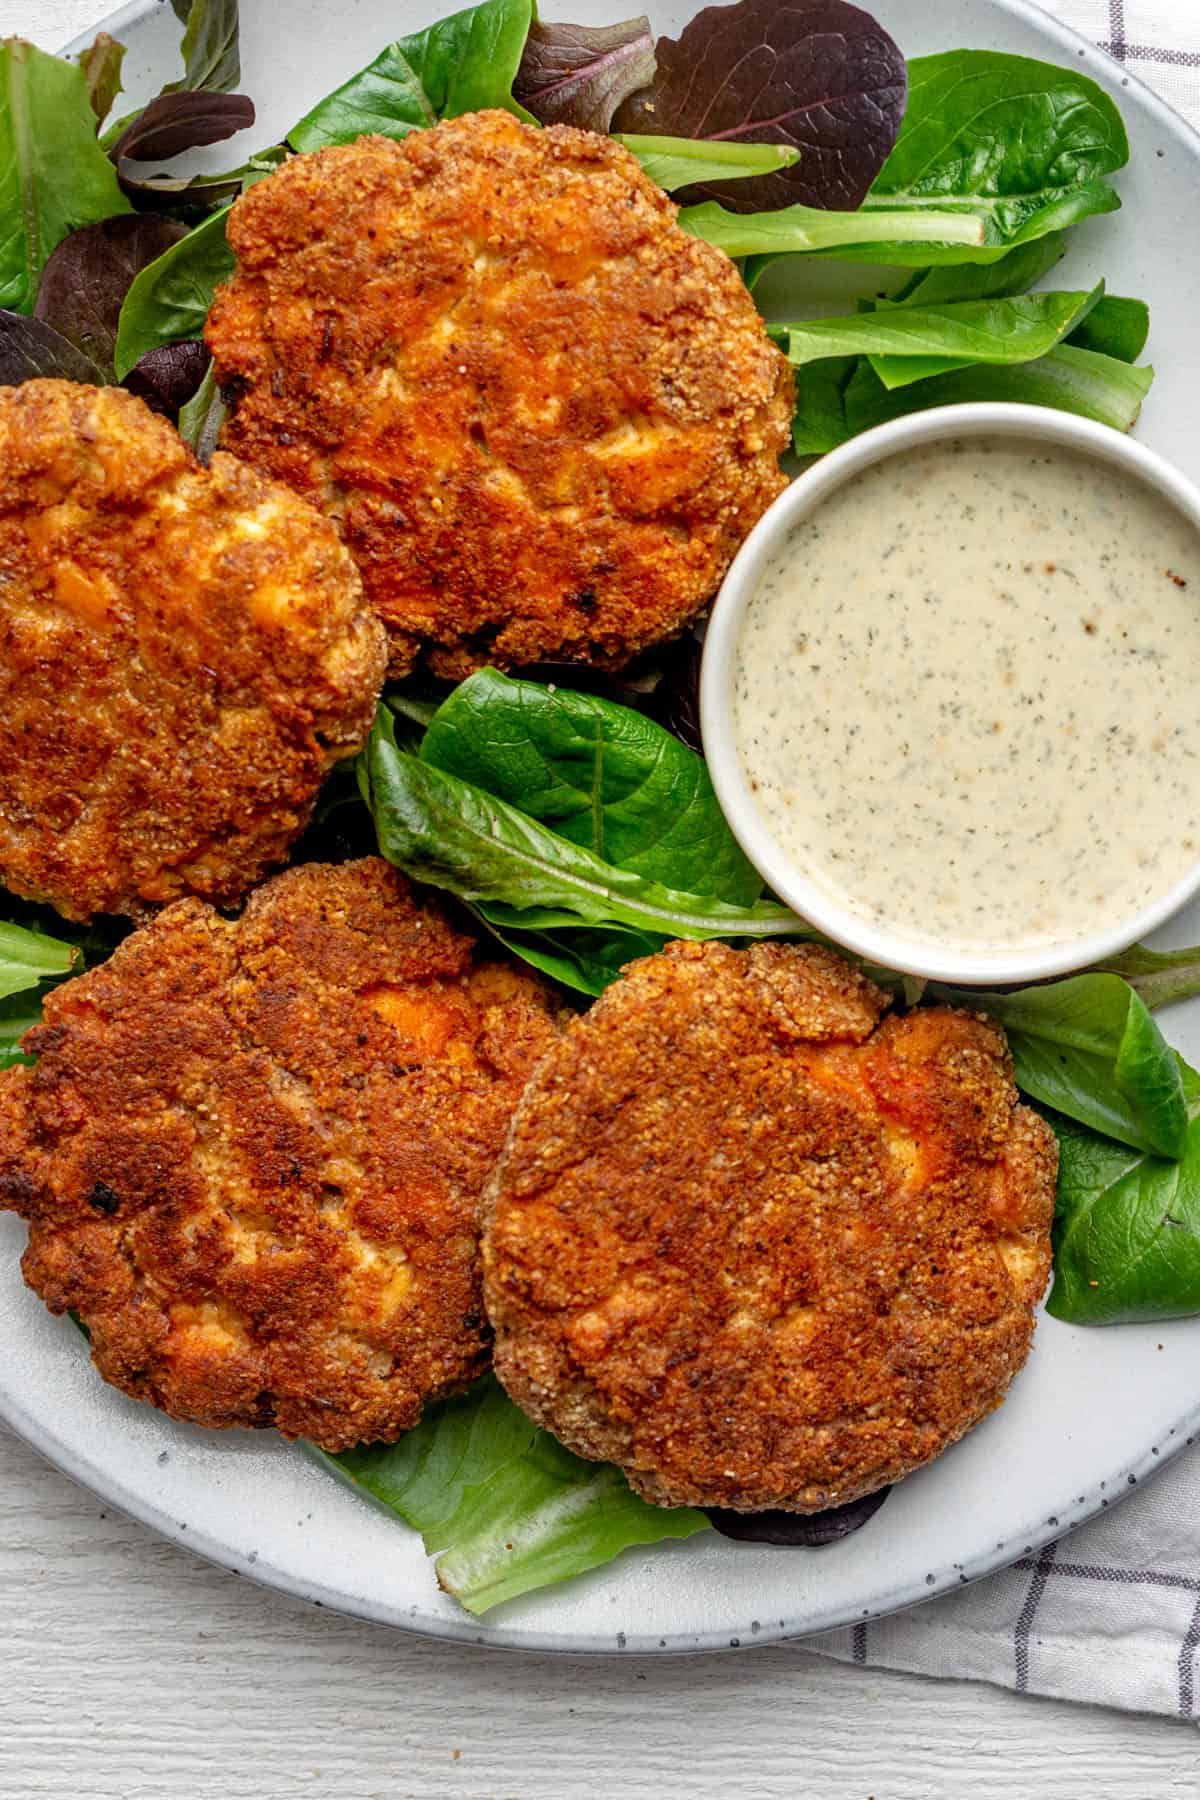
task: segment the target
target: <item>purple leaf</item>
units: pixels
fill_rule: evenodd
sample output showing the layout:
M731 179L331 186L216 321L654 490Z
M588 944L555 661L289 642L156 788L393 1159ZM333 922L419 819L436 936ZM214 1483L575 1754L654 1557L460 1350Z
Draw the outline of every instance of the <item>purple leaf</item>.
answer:
M885 1488L845 1505L810 1514L773 1511L746 1513L717 1508L705 1508L706 1514L716 1530L724 1536L741 1541L793 1547L818 1548L837 1541L861 1529L881 1507L891 1490Z
M42 273L33 316L48 323L105 371L104 379L111 380L119 314L127 291L137 274L186 234L186 227L161 218L126 214L72 232L53 252Z
M143 355L121 384L147 403L153 411L175 421L181 408L197 393L211 360L207 347L197 339L157 346Z
M74 344L43 320L0 309L0 386L15 386L33 378L44 377L104 385L112 380L111 373L107 373Z
M620 132L790 144L800 152L800 162L786 170L734 183L713 183L689 189L686 199L714 198L737 213L769 210L796 203L845 210L857 209L889 154L902 122L907 92L907 67L895 42L867 13L843 0L740 0L734 5L705 8L685 28L678 40L657 40L658 75L650 86L622 103L614 124Z
M663 652L661 677L648 699L645 710L660 724L689 748L703 755L700 721L699 697L702 643L689 631Z
M205 92L182 91L165 93L150 102L125 130L108 152L120 171L122 160L141 162L167 160L186 151L225 140L255 123L254 103L245 95Z
M544 125L560 123L607 133L615 110L624 99L655 79L655 49L648 19L641 16L610 27L594 28L564 23L546 24L533 20L513 88L513 96Z

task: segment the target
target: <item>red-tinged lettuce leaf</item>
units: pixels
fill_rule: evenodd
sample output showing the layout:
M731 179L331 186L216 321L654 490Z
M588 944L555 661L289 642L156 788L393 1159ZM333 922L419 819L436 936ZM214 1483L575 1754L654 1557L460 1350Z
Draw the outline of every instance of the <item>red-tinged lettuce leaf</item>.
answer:
M740 0L734 5L705 8L675 40L660 38L656 45L658 72L654 83L622 104L613 123L619 132L786 144L799 151L799 162L786 170L733 184L709 183L690 191L689 199L716 198L732 210L750 213L800 203L820 209L857 209L887 158L900 129L907 93L906 63L894 41L866 12L841 0Z
M109 151L119 169L123 160L143 162L166 160L192 149L223 141L253 125L256 116L253 103L246 95L194 91L167 92L152 100L126 128Z
M135 277L187 234L185 226L154 216L124 214L72 232L51 255L42 274L33 316L51 326L105 372L101 379L112 381L113 358L121 306Z
M159 346L147 352L124 379L123 386L143 400L156 412L174 422L182 409L195 397L204 381L211 359L207 346L195 339Z
M84 74L88 98L99 127L109 115L117 95L122 91L121 70L126 48L107 33L100 32L90 47L80 54L79 62Z
M112 376L92 360L86 353L44 321L6 310L0 310L0 386L14 386L36 377L55 378L103 385L111 382Z
M543 125L560 123L607 133L614 113L621 102L654 80L656 69L654 42L647 17L642 16L608 27L594 28L558 22L544 24L535 18L530 28L512 94Z
M810 1514L800 1514L778 1511L744 1513L718 1508L705 1508L709 1521L721 1535L735 1540L784 1547L819 1548L842 1539L861 1529L881 1507L891 1491L889 1486L857 1500Z

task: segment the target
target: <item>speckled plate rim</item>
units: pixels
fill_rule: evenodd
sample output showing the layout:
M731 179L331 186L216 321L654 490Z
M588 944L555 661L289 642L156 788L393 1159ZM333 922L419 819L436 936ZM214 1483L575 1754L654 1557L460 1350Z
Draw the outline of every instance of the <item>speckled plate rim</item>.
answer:
M438 1638L490 1646L565 1654L716 1651L794 1638L898 1611L1002 1568L1058 1538L1130 1492L1200 1436L1200 1397L1168 1428L1165 1441L1114 1467L1109 1477L1050 1516L1039 1514L997 1541L994 1549L962 1563L948 1562L874 1593L870 1606L812 1605L789 1617L781 1599L782 1618L726 1620L718 1627L700 1632L563 1633L506 1622L517 1609L536 1612L536 1598L501 1609L494 1625L462 1615L444 1616L422 1610L421 1601L403 1611L375 1599L369 1591L352 1592L272 1563L269 1549L255 1561L217 1534L185 1525L149 1495L62 1431L50 1409L30 1409L0 1371L0 1417L26 1442L75 1481L170 1540L221 1567L298 1598L367 1620ZM1164 100L1105 54L1029 0L989 0L994 11L1035 29L1046 44L1046 53L1080 57L1103 69L1193 161L1200 184L1200 139ZM99 26L116 34L156 15L161 0L132 0ZM90 31L66 48L75 53L92 40Z

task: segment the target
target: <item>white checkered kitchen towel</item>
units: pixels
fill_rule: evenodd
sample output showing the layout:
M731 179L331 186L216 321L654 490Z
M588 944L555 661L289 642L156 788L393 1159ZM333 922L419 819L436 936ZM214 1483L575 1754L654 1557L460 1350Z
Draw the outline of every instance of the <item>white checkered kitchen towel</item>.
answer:
M940 1676L982 1680L1024 1691L1200 1720L1200 1450L1199 1446L1181 1454L1153 1483L1063 1540L964 1590L894 1616L805 1640L805 1647L849 1661ZM1200 130L1200 0L1040 0L1045 8L1119 60Z

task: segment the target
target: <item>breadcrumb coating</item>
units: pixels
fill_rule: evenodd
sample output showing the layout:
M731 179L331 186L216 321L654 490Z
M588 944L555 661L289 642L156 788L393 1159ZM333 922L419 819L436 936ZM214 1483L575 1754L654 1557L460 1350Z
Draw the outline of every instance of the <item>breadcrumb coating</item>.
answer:
M26 1045L38 1062L0 1074L0 1202L30 1221L24 1276L55 1313L73 1308L89 1328L94 1363L107 1381L181 1419L209 1426L273 1426L334 1452L364 1440L392 1440L415 1423L427 1401L464 1388L487 1364L489 1335L481 1301L477 1218L480 1193L528 1073L557 1037L557 1009L538 979L501 963L475 961L472 943L429 898L416 899L388 864L373 858L338 866L298 866L257 889L236 921L193 899L178 902L127 939L107 963L53 991Z
M285 487L220 453L203 469L170 426L122 389L38 379L0 392L0 879L16 892L81 921L96 913L141 914L189 892L231 903L284 854L307 822L322 779L334 762L360 748L370 725L385 663L384 634L364 602L354 566L327 521Z
M1035 1306L1048 1277L1057 1149L1050 1127L1018 1101L1003 1035L985 1020L935 1006L881 1020L887 997L837 955L818 947L677 944L634 965L566 1034L528 1085L486 1196L485 1297L496 1334L495 1369L515 1401L581 1455L622 1464L633 1487L654 1503L810 1512L845 1503L893 1482L938 1454L997 1406L1032 1345Z
M435 674L456 679L489 661L502 667L568 658L614 669L680 630L712 596L743 537L786 482L777 459L789 441L794 392L790 368L770 339L731 260L676 225L677 208L612 139L567 127L531 128L503 112L478 112L409 134L401 143L374 136L293 159L234 203L227 230L238 270L216 297L205 334L231 407L224 446L292 486L333 517L360 568L368 597L389 629L392 673L406 673L422 654Z

